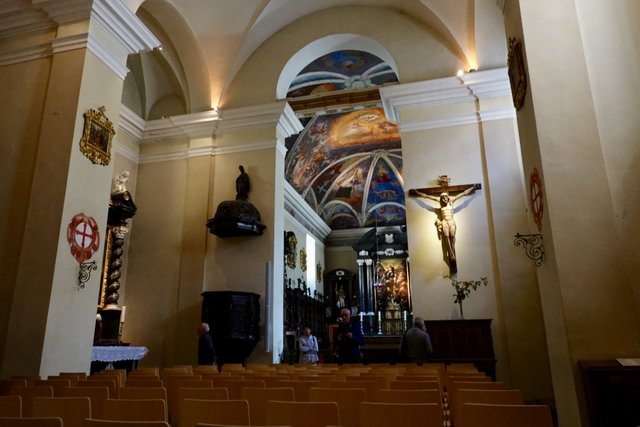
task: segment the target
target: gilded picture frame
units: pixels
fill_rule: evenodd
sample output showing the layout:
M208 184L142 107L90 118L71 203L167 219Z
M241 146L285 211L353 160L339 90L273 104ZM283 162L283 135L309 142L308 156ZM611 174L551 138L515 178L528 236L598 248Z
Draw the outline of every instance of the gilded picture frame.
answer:
M302 248L301 250L300 248L300 267L303 272L306 272L307 270L307 255L306 248Z
M526 76L521 44L517 38L513 37L509 39L508 52L508 72L514 106L516 110L520 110L524 103L527 87L527 76Z
M297 239L295 233L291 231L285 231L285 253L286 265L291 269L295 269L297 264L297 259L296 261L297 253Z
M112 139L115 133L112 122L108 119L105 113L105 106L100 106L98 110L90 109L84 114L85 120L83 134L80 143L80 150L92 163L107 166L111 158L111 147Z

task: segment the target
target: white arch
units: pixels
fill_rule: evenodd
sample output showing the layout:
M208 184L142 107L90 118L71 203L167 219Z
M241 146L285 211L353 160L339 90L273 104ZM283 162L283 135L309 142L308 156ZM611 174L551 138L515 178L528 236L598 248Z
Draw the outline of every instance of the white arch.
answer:
M358 50L367 52L377 56L390 65L400 80L397 66L393 58L385 48L376 41L370 38L356 34L334 34L314 41L305 46L293 55L284 67L279 77L277 86L276 95L277 99L285 99L290 84L304 67L319 57L332 52L342 50Z

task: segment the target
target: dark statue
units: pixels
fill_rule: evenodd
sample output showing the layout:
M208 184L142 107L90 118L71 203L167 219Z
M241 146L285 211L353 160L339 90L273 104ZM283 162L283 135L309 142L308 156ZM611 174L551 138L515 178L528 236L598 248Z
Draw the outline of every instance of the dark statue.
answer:
M250 182L248 174L245 172L244 168L241 164L239 167L240 173L236 180L236 200L248 200L248 194L250 190Z

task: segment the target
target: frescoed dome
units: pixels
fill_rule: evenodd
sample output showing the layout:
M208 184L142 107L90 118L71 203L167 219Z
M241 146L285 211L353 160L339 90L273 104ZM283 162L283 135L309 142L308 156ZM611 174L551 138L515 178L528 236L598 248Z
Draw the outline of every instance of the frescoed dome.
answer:
M285 174L288 181L315 210L332 229L343 229L405 224L405 215L400 134L396 125L387 121L382 108L372 108L337 114L318 115L312 118L288 152Z

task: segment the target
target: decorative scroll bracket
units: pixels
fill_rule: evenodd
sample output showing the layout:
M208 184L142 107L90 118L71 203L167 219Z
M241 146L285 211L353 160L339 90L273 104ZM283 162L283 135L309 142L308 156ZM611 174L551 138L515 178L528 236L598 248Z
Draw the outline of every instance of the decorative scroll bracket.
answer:
M85 288L85 284L90 280L91 272L93 270L97 270L97 264L95 260L90 262L84 262L79 264L78 286L78 290Z
M544 249L543 242L541 234L531 234L523 235L518 233L515 235L514 244L516 247L521 245L525 248L527 257L532 260L533 260L536 266L540 267L544 261Z

